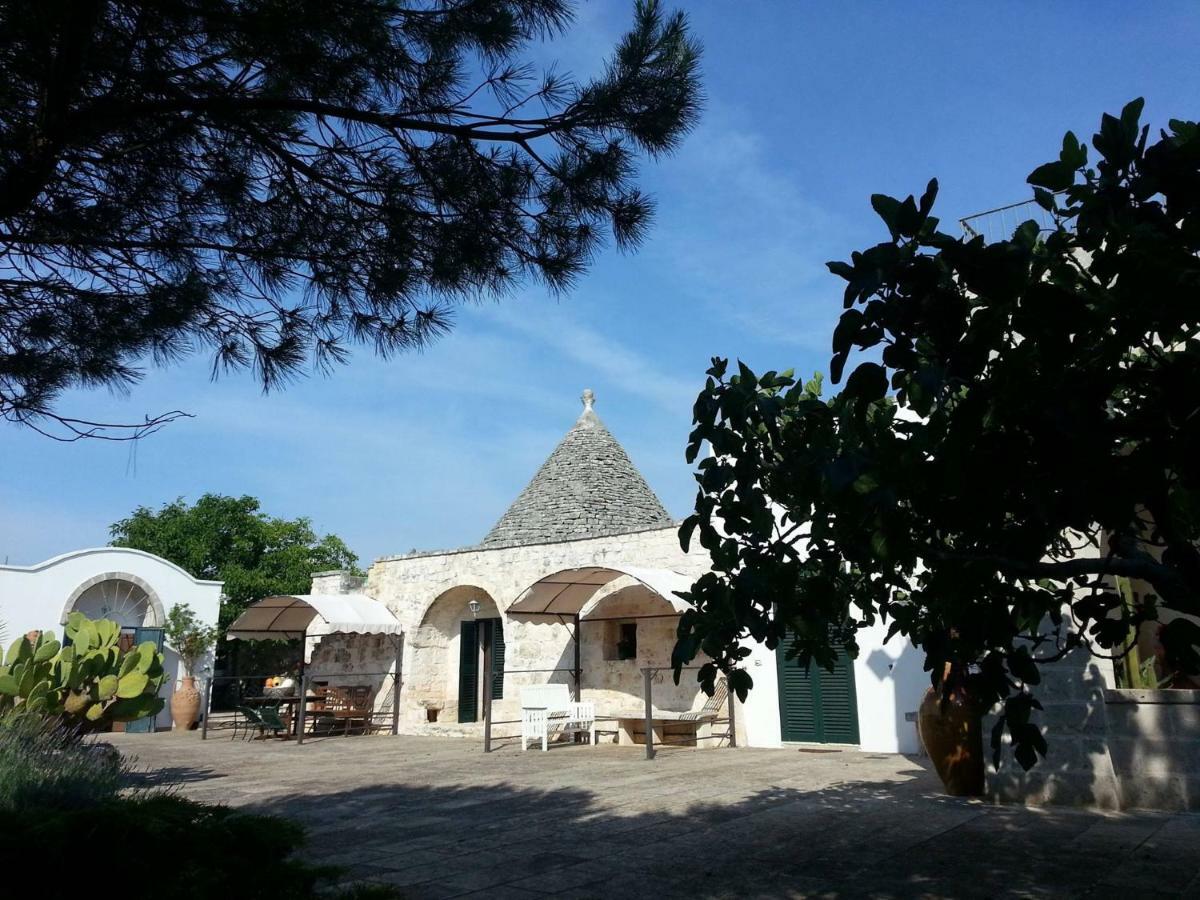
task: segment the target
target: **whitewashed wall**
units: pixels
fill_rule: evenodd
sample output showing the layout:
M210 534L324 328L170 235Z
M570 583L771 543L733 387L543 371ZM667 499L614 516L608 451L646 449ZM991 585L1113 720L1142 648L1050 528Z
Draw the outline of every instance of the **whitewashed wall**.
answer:
M104 578L132 580L144 588L160 606L162 616L177 604L187 603L204 624L214 625L218 618L222 582L196 580L170 561L139 550L107 547L73 551L31 566L0 566L0 621L6 629L8 642L33 630L52 631L61 638L70 599L84 586ZM160 694L167 700L184 673L178 656L169 647L164 651L168 678ZM158 716L155 727L168 728L172 724L167 707Z
M854 671L861 747L864 751L915 754L920 750L915 719L915 714L930 683L928 674L923 669L923 653L904 638L897 636L884 643L888 625L877 623L857 633L861 652L854 662Z
M781 728L779 702L778 674L775 653L762 644L753 644L751 648L751 654L747 661L747 668L753 680L753 687L737 711L740 716L739 738L746 746L763 747L777 747L781 745Z

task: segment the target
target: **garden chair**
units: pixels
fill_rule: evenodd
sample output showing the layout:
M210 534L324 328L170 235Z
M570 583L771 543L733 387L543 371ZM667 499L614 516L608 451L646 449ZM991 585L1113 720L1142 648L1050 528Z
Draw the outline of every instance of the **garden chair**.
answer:
M275 706L264 706L259 711L262 732L271 731L275 736L281 733L286 737L290 731L290 724L284 721L280 714L279 707Z
M332 716L334 720L344 722L343 734L348 736L352 723L362 721L362 734L367 732L372 717L371 700L371 689L366 686L353 686L351 687L331 687L326 695L325 712Z
M256 732L261 737L269 731L275 734L287 731L287 727L280 718L278 708L266 706L256 710L246 706L242 706L235 708L241 717L241 722L245 727L246 733L243 740L253 737ZM235 719L234 728L234 738L236 738L239 723L239 719Z
M682 721L696 721L695 745L700 746L699 741L712 739L733 741L732 723L728 717L728 684L726 679L722 678L716 683L713 694L700 709L688 712L679 717ZM717 733L714 728L719 724L729 725L724 734Z
M262 733L263 722L258 710L245 706L236 706L232 739L236 739L240 728L244 729L243 741L253 736L255 732Z

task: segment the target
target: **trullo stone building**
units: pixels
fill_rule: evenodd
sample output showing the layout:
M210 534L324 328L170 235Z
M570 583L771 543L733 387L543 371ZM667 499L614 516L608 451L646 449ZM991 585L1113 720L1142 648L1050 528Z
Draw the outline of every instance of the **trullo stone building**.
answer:
M592 391L584 391L583 412L502 517L477 545L449 551L418 552L376 559L363 583L338 571L314 575L313 594L358 592L385 604L403 624L405 635L401 697L401 731L474 735L479 733L483 686L480 675L486 654L504 674L493 679L495 722L518 719L520 686L551 681L574 685L577 659L581 696L596 701L606 739L617 739L617 717L642 713L644 668L668 666L682 601L674 595L709 568L704 550L681 551L675 521L598 415ZM905 714L915 710L925 682L918 658L908 647L872 648L831 675L805 676L760 646L748 662L757 687L735 713L739 743L769 747L790 740L859 744L868 749L914 751L915 729ZM363 635L332 635L321 640L313 656L311 671L336 678L338 672L384 670L393 661L391 641ZM677 687L668 673L654 680L654 710L669 722L704 707L707 702L688 673ZM695 738L695 729L666 726L669 738L683 741ZM497 736L515 730L497 726Z

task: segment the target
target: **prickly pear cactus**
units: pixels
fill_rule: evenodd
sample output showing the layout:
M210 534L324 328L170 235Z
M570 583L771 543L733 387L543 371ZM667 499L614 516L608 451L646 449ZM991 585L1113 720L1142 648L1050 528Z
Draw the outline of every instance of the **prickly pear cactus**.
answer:
M70 643L63 647L50 632L42 632L34 642L23 636L12 644L0 667L0 719L24 712L59 717L86 730L95 730L115 721L131 721L155 714L163 708L163 700L156 695L164 680L163 657L152 642L145 642L123 653L119 647L120 628L114 621L90 619L75 611L68 617L64 638Z

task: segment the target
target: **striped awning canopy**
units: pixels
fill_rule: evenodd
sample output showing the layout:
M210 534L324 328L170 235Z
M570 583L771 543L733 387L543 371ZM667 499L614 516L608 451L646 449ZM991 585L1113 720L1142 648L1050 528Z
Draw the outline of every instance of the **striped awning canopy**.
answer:
M400 634L402 625L385 605L363 594L343 594L331 595L311 594L307 595L281 595L264 598L250 606L235 620L227 631L227 639L296 639L310 633Z
M691 589L693 579L678 572L661 569L651 569L621 565L612 565L603 567L586 567L561 571L540 579L524 591L506 611L510 614L529 614L580 615L585 617L592 607L591 602L602 589L619 579L625 579L630 587L637 583L661 597L677 612L682 613L691 606L677 594Z

